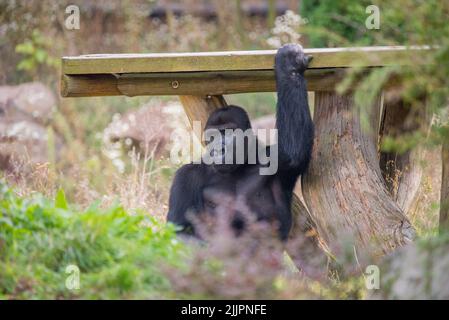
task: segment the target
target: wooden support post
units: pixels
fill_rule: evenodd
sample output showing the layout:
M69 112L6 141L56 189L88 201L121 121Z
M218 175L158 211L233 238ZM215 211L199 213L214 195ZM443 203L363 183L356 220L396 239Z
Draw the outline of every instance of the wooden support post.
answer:
M414 150L410 150L404 153L392 152L381 152L380 157L380 167L388 190L393 198L407 215L412 208L418 194L422 175L422 168L420 164L420 155L424 152L420 148ZM418 129L422 125L420 123L425 115L419 116L413 113L411 106L400 100L394 101L384 101L384 114L381 129L381 138L388 136L393 138ZM418 112L426 112L424 108Z
M441 186L440 207L440 213L439 224L440 232L446 231L445 232L449 231L449 138L445 138L448 139L443 143L442 152L442 181Z
M74 77L67 75L62 75L61 80L61 95L64 97L74 97L97 96L116 96L124 94L119 90L117 78L113 75L109 74L95 74L93 75L78 75Z
M376 146L371 135L362 130L359 111L354 106L353 97L349 95L341 96L336 93L328 92L315 92L315 101L314 117L315 127L315 138L312 158L308 172L303 178L303 195L320 235L334 252L341 255L343 250L347 249L347 244L353 245L357 253L368 252L370 256L381 255L413 239L416 232L401 209L391 198L385 186L378 163ZM371 125L376 122L370 121Z
M205 125L210 114L217 109L222 107L226 107L227 104L223 96L204 96L184 95L179 97L181 103L188 118L192 129L193 129L193 121L201 121L201 134L204 130ZM202 141L201 136L198 136L199 140Z

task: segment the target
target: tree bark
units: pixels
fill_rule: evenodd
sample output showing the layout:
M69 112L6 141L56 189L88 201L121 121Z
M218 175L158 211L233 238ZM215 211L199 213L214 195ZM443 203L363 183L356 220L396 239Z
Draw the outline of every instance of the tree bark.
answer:
M419 149L414 149L403 153L395 152L381 152L380 159L380 165L386 184L388 190L401 209L409 216L409 213L413 208L419 192L422 174L422 168L420 164L420 156L423 151ZM399 99L398 101L385 101L384 106L384 114L381 132L382 138L386 136L395 137L417 130L420 125L417 121L423 118L413 113L410 106Z
M316 92L314 116L315 128L315 137L313 153L309 169L303 180L303 193L306 204L315 223L319 234L336 255L341 254L348 244L353 245L356 252L366 252L370 256L382 255L412 240L415 235L414 229L401 209L391 198L385 185L379 166L376 141L373 134L362 130L359 111L355 108L352 95L341 96L331 92ZM371 127L378 121L371 119L370 123ZM372 117L377 117L378 112L371 112Z
M442 179L440 201L440 211L439 226L440 232L445 232L449 231L449 139L447 136L442 148Z

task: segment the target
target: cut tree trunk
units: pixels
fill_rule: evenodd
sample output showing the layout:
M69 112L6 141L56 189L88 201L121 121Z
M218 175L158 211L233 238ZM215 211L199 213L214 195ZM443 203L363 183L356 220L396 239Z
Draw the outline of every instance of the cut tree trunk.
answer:
M449 138L445 138L447 139L443 145L442 150L442 182L441 186L440 207L440 219L439 217L440 232L449 232Z
M393 152L381 152L380 159L380 167L388 190L401 209L409 216L410 211L413 211L414 205L418 197L423 170L420 161L423 150L417 148L403 153ZM418 129L423 118L413 113L411 107L399 99L395 101L385 101L384 106L384 114L381 131L382 138L388 136L394 138L407 133L412 132Z
M337 256L350 244L357 252L366 253L370 256L382 255L412 240L416 234L414 229L401 209L391 197L385 185L379 166L376 141L372 133L362 130L359 111L354 106L353 97L349 95L340 96L332 92L316 92L314 113L315 133L314 147L309 170L303 178L302 190L306 204L314 221L320 236ZM377 117L379 112L371 112L373 117ZM376 119L371 119L370 125L376 124Z

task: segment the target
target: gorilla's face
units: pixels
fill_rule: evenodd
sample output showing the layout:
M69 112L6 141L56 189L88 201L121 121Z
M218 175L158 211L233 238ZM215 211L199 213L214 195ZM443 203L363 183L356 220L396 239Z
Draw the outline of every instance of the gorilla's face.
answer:
M221 164L232 164L236 163L234 158L234 152L236 141L236 135L234 129L229 128L223 129L212 127L205 130L205 137L207 142L206 147L207 151L206 153L210 158L214 165Z
M219 109L211 114L207 122L204 134L206 141L206 153L207 161L204 162L210 165L217 171L223 173L228 173L236 171L239 167L247 163L249 146L253 147L255 137L252 131L248 116L242 108L233 106Z

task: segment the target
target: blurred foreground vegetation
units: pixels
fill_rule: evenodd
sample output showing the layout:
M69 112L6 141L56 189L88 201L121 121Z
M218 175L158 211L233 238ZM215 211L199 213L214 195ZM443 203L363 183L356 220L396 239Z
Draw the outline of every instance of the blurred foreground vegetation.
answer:
M308 280L294 271L278 248L271 246L247 246L246 239L236 241L223 237L217 246L210 248L193 243L190 247L176 239L175 226L162 223L143 212L131 214L118 204L102 210L96 203L83 210L67 203L64 192L59 190L54 201L37 194L22 199L3 182L0 183L0 299L126 299L193 298L211 299L218 298L283 298L288 299L329 297L354 298L363 296L361 277L339 281L323 286L316 282ZM80 287L71 287L74 275ZM77 268L76 274L70 267Z
M220 236L211 246L195 243L189 246L176 238L174 226L161 223L144 212L131 214L118 204L102 210L96 203L82 210L67 202L63 191L59 190L54 201L37 194L24 198L18 196L0 180L0 299L158 299L162 298L215 299L231 298L238 299L305 299L416 298L445 298L449 292L447 287L449 260L448 250L449 242L448 234L420 239L414 247L400 249L398 254L390 256L380 267L382 274L380 290L367 290L365 275L343 272L330 274L328 279L312 280L300 273L276 245L262 239L232 239Z
M130 215L124 208L117 204L106 209L100 209L95 203L83 211L68 205L63 190L59 191L54 202L40 195L35 195L28 198L19 198L1 182L0 189L0 298L13 299L68 299L79 298L86 299L149 298L162 297L167 294L168 282L163 276L159 268L161 261L175 265L182 260L183 247L175 238L174 228L170 225L165 226L149 215L139 214ZM71 265L78 266L80 274L80 289L67 290L66 281L70 274L66 272L66 268Z

